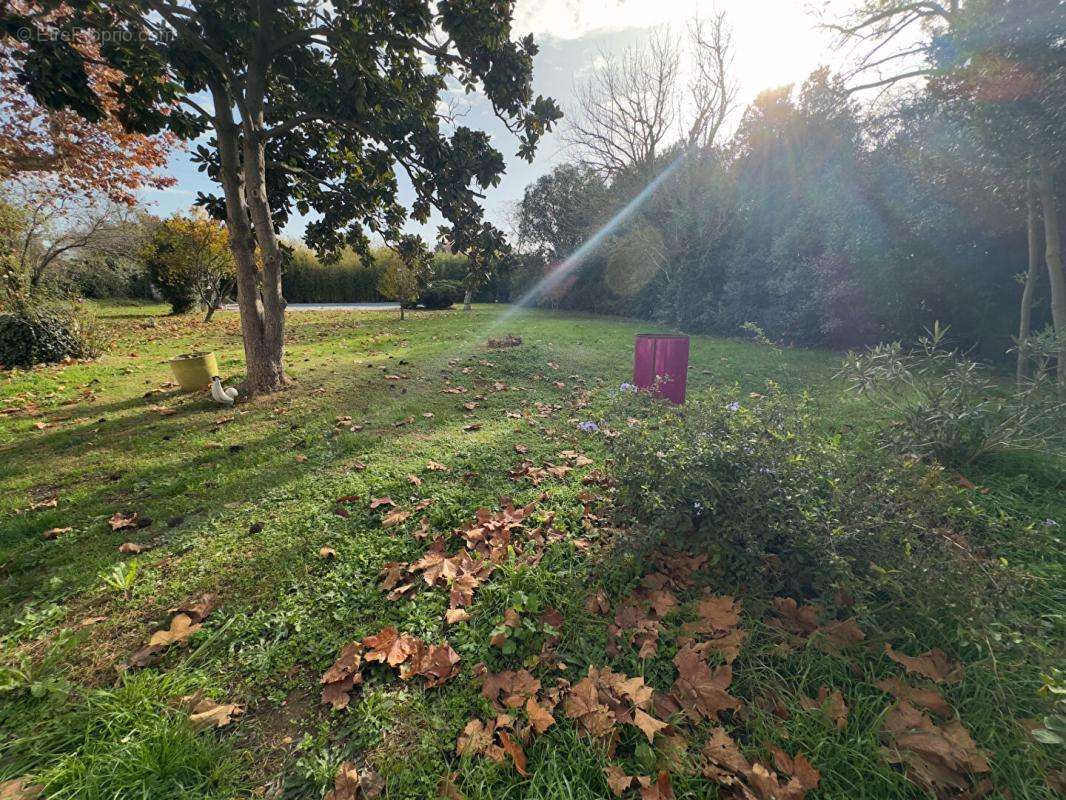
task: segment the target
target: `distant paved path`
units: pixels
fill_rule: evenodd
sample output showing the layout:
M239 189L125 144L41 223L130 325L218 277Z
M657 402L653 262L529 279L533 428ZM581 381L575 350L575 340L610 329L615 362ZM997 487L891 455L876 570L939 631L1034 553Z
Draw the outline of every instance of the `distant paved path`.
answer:
M286 307L288 311L376 311L399 310L399 303L379 302L381 303L289 303ZM232 303L223 305L223 310L230 311L239 311L237 304Z

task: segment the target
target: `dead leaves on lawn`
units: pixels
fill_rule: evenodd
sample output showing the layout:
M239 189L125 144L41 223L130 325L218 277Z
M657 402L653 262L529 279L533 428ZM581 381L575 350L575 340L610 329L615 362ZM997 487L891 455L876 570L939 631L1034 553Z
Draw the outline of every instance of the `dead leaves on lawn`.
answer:
M181 698L180 704L189 713L189 720L195 730L202 730L210 728L222 728L227 726L238 716L244 713L243 708L235 704L219 704L201 694L195 694Z
M945 718L953 716L954 712L952 708L942 696L939 691L933 688L912 687L895 676L881 681L875 684L887 693L892 694L897 700L906 701L939 717Z
M974 778L990 771L986 753L978 747L960 721L954 720L938 725L928 716L905 700L900 700L884 719L881 734L886 744L883 753L888 762L902 765L909 779L939 797L946 797L958 792L972 792L971 796L979 796L992 788L989 782Z
M702 752L704 761L703 774L716 782L721 788L722 796L739 800L801 800L819 784L820 774L803 755L789 756L779 748L771 748L774 770L760 762L750 763L724 729L716 726Z
M786 635L786 646L793 646L809 642L820 650L829 654L835 654L847 648L860 644L866 636L853 619L825 622L820 621L824 611L820 605L799 605L794 599L777 597L773 601L773 608L777 616L767 621L769 625L776 628Z
M386 627L376 634L346 645L334 663L322 676L322 701L339 710L349 706L351 691L364 680L360 669L364 663L382 663L398 669L401 680L407 681L417 677L423 677L428 688L439 686L457 675L460 658L447 642L437 645L428 645L420 639L398 631L392 627Z
M885 652L888 657L903 666L907 672L920 675L937 683L956 683L962 680L963 674L963 669L961 665L950 661L944 652L938 649L933 649L915 657L909 656L895 652L890 645L885 643Z
M382 588L389 593L388 598L394 600L411 593L420 577L428 587L443 586L449 590L449 611L471 606L476 589L492 574L497 565L514 554L523 563L534 565L539 562L546 540L563 536L548 525L538 526L518 541L517 534L524 529L526 519L533 512L534 504L516 508L507 502L498 512L481 507L472 523L455 531L453 535L462 539L465 546L450 555L447 551L447 539L439 536L419 559L409 564L402 562L388 562L381 568Z
M125 668L146 666L157 660L162 653L172 645L182 646L187 643L188 639L202 628L202 622L216 607L218 599L217 595L205 594L197 600L172 610L172 615L168 627L152 634L147 645L136 651L125 664Z
M380 796L384 788L384 784L380 777L373 772L367 771L360 772L351 761L343 761L339 767L334 779L334 787L326 793L324 800L371 800Z
M694 721L703 719L715 720L721 711L740 709L741 702L727 693L732 680L732 667L728 664L721 665L712 670L700 652L699 645L689 645L682 648L673 659L679 673L670 693L670 697L681 711Z

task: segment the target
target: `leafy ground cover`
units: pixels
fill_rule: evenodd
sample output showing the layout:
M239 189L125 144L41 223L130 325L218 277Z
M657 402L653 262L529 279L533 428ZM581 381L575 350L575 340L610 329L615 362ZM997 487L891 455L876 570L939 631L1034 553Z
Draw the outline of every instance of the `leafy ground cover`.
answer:
M880 453L868 403L849 398L833 380L835 355L698 337L693 340L690 396L753 414L768 394L805 399L806 426L836 471L891 478L838 481L848 514L797 511L803 524L833 519L851 547L862 532L904 529L950 541L984 601L972 615L940 561L923 574L904 570L906 539L883 541L854 585L748 575L722 549L728 517L696 531L655 522L619 469L660 433L658 421L624 405L635 323L609 318L529 312L497 324L499 309L424 313L293 313L288 353L294 388L229 410L174 389L165 360L179 353L212 348L225 375L240 369L237 319L223 312L209 325L150 306L99 307L107 354L94 361L6 374L0 381L0 730L0 792L72 798L286 797L647 798L688 797L794 798L1053 797L1060 786L1064 749L1046 723L1063 653L1063 454L992 456L961 476ZM519 334L519 346L490 348L487 339Z

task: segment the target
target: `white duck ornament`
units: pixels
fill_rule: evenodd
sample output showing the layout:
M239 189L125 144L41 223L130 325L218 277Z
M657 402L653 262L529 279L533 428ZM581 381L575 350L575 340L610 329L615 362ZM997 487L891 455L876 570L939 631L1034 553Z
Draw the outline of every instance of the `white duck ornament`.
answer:
M238 395L238 389L230 387L222 387L219 376L213 376L210 392L212 398L219 404L229 406L233 405Z

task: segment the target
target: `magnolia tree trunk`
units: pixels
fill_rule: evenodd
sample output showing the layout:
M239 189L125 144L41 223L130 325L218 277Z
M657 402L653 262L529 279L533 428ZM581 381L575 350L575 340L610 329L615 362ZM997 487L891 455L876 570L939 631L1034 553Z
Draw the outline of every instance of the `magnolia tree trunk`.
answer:
M1039 251L1039 233L1037 223L1036 199L1032 181L1027 181L1027 226L1028 268L1021 297L1017 360L1017 380L1020 385L1028 376L1029 357L1028 348L1028 341L1031 331L1031 315L1034 290L1040 264Z
M276 391L288 382L283 365L284 321L284 302L281 291L281 256L266 200L265 177L262 160L262 146L249 146L247 135L242 155L240 130L232 115L228 98L222 87L212 86L215 108L215 128L220 158L220 177L225 197L230 247L236 263L236 287L246 365L246 378L241 393L247 396ZM257 246L261 255L262 270L256 262Z
M1049 165L1042 163L1038 183L1038 191L1043 212L1045 243L1045 260L1048 268L1051 297L1052 316L1055 334L1059 345L1057 351L1057 376L1060 389L1066 386L1066 274L1064 274L1061 251L1061 237L1051 170Z

